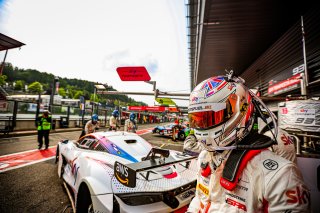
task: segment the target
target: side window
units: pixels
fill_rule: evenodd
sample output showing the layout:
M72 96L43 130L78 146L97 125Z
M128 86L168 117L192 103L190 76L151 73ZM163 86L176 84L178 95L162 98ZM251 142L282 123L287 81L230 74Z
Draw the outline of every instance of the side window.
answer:
M84 138L82 140L78 141L78 145L80 148L89 149L93 149L92 146L96 141L97 140L93 137L88 137Z

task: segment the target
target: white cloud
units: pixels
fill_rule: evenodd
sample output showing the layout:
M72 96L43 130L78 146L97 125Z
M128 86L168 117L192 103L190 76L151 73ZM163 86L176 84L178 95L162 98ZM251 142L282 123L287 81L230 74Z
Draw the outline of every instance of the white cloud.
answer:
M187 48L184 0L167 1L161 0L116 0L105 0L87 1L71 0L67 1L61 0L52 1L38 0L7 0L4 9L5 13L1 14L0 28L3 33L27 44L19 50L10 50L6 60L21 68L31 68L51 73L58 76L72 78L78 78L98 82L106 83L121 91L152 91L152 86L141 82L121 82L116 71L116 67L126 65L145 66L149 71L151 78L156 81L159 89L166 91L188 90L190 86L187 56ZM153 97L133 96L133 98L153 104ZM178 104L186 105L187 102L177 101Z

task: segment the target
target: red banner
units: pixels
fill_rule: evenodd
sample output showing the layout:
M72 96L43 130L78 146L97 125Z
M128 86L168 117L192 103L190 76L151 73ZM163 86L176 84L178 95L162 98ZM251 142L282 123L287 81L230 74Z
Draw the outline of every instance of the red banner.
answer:
M296 85L300 83L300 74L296 74L290 78L272 85L269 86L268 90L268 94L276 94L284 92L292 88L294 87L292 86L298 86Z
M162 112L166 111L171 112L179 112L178 108L176 107L172 107L156 106L128 106L128 110L133 111L140 111L157 112Z
M145 67L141 66L142 67L119 67L116 69L121 80L124 81L150 81L151 77L149 76L148 72Z

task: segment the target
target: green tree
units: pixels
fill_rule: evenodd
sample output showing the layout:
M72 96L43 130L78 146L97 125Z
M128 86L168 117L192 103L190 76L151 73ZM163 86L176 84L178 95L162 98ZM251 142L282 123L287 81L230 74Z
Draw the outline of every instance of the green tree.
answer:
M74 99L79 99L81 95L82 96L83 96L83 92L79 90L78 92L77 90L73 98Z
M17 80L15 83L14 90L23 90L24 86L24 82L21 80Z
M94 94L91 94L90 96L90 100L96 102L100 102L100 99L98 95L96 94L94 98Z
M7 76L5 75L0 75L0 86L4 85L6 82Z
M66 93L65 89L60 87L58 91L58 94L63 97L66 97Z
M37 82L34 82L30 84L29 83L28 90L33 93L37 93L42 92L42 87L41 83L40 83L36 81Z

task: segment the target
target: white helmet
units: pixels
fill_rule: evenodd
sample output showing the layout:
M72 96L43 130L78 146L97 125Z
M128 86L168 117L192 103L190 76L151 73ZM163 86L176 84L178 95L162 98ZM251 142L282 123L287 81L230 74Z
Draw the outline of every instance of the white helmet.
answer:
M235 81L226 76L217 76L205 80L195 87L190 96L188 111L190 127L194 128L195 134L198 140L203 143L208 150L229 149L226 147L243 139L251 130L253 122L253 110L252 97L247 87L240 81Z

